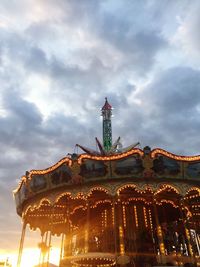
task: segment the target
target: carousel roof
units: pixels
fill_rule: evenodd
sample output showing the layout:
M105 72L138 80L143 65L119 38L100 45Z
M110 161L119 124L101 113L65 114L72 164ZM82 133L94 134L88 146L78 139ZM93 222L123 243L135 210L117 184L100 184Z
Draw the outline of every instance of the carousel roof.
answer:
M60 194L63 190L69 194L77 192L81 193L84 187L99 186L108 183L121 183L125 184L146 182L150 185L161 183L165 184L173 181L177 184L184 185L187 190L191 187L197 188L200 194L199 184L200 186L200 155L196 156L186 156L176 155L159 148L151 150L150 147L145 147L143 150L138 148L132 148L125 152L119 153L115 153L108 155L97 155L85 153L81 154L72 154L71 157L65 157L49 168L41 170L31 170L26 172L26 175L22 176L19 186L14 192L18 214L26 202L35 201L35 197L47 195L56 190Z
M58 195L64 192L77 194L82 192L85 187L100 186L107 184L146 183L157 186L158 183L165 183L171 181L184 184L186 192L190 185L199 188L200 180L200 155L196 156L183 156L174 154L159 148L153 149L147 146L143 149L137 148L138 142L126 148L121 148L120 137L112 144L110 149L106 151L100 141L96 137L96 140L99 151L95 151L81 145L77 145L86 153L78 154L68 154L69 156L63 158L54 165L42 170L30 170L22 177L18 187L14 192L15 199L18 213L21 215L23 207L29 202L34 202L37 197L41 198L53 192L58 192ZM101 110L111 110L112 106L108 102L107 97L105 103Z

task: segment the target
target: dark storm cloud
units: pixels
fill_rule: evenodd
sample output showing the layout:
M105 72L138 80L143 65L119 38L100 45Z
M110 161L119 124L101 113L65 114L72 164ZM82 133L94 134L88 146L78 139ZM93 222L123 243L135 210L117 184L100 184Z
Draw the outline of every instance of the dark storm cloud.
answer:
M45 5L53 7L56 9L62 9L62 12L66 14L62 19L62 24L67 23L72 31L71 34L72 34L78 37L79 32L84 31L88 34L87 42L90 42L90 37L94 38L98 41L103 42L102 45L106 51L108 45L113 49L121 53L124 58L122 63L119 66L120 70L128 65L134 66L133 71L142 73L143 75L150 70L155 61L156 54L167 46L167 41L162 34L162 28L153 22L153 18L147 14L154 9L155 5L149 8L144 9L145 3L139 3L137 2L133 5L131 1L127 1L128 8L124 6L125 12L124 16L120 16L120 9L117 13L109 12L104 1L96 3L96 1L85 1L80 3L80 1L57 1L60 3L50 2ZM45 24L44 22L31 24L26 30L30 42L33 38L33 43L38 36L42 40L44 40L44 35L47 39L51 39L55 34L58 38L58 27L56 27L57 23L53 20ZM146 24L143 23L144 15L140 17L136 13L138 8L138 12L145 10L146 18ZM96 52L95 56L100 61L102 60ZM96 44L91 50L97 50ZM71 43L70 38L67 42ZM66 30L64 26L62 30ZM138 7L135 10L135 5ZM148 25L151 25L149 30Z
M184 114L185 112L190 111L194 113L196 109L200 103L200 89L199 91L200 83L200 71L185 67L176 67L178 68L173 68L164 72L159 75L157 80L146 90L145 94L152 105L160 108L160 112L164 112L164 115L169 114L174 114L175 112Z
M69 152L73 152L76 143L80 141L84 143L89 143L90 136L95 136L95 132L94 128L95 122L93 124L94 129L86 123L81 122L78 118L72 115L70 116L66 116L59 113L55 114L44 120L41 114L35 104L25 100L22 95L16 94L16 90L11 90L11 92L7 91L3 96L3 106L6 111L6 116L0 118L0 143L4 153L0 154L1 180L4 184L13 184L14 179L19 178L27 168L45 168L45 165L53 164Z
M47 68L48 61L47 58L46 53L40 48L36 45L34 44L22 34L13 32L12 31L0 30L0 36L2 40L1 43L1 47L4 53L3 55L9 60L11 60L14 64L16 66L24 68L24 72L29 71L29 73L32 71L36 71L36 69L39 74L40 73L44 72ZM18 78L19 77L15 77L15 73L14 72L13 75L16 79L17 82ZM7 64L3 62L2 62L2 64Z
M3 97L3 107L7 112L7 116L0 118L0 122L1 126L0 131L0 141L5 144L11 148L16 148L16 147L20 150L30 148L32 145L31 138L34 138L34 132L37 132L42 122L42 118L40 113L34 104L28 102L22 99L18 92L14 89L8 90L8 88Z
M107 14L104 18L103 25L101 29L100 28L102 38L103 38L113 46L125 55L126 59L125 64L129 64L134 65L134 71L139 72L143 74L149 70L150 70L155 60L155 56L159 51L160 49L164 49L167 45L167 41L163 37L159 31L155 29L150 30L142 29L139 31L135 32L135 29L130 26L132 26L129 22L124 23L123 19L121 17L120 19L113 16Z
M81 68L78 64L74 65L69 63L63 59L63 61L58 60L55 55L47 56L44 50L39 47L35 44L29 42L23 35L7 33L3 32L2 35L5 39L3 43L3 47L6 48L5 56L9 59L15 62L15 64L19 66L25 70L23 71L29 75L33 73L40 75L44 74L52 80L52 84L55 95L61 95L66 94L70 97L71 94L76 94L78 98L79 92L84 90L86 98L87 95L86 92L91 90L91 87L95 91L103 88L102 82L105 80L111 69L103 65L102 61L97 57L91 58L89 66L85 69ZM20 79L17 76L16 79ZM81 97L84 97L82 93Z
M144 134L145 139L149 141L152 145L166 146L168 150L172 150L177 153L190 153L192 154L199 153L200 149L200 144L197 133L200 129L200 123L199 119L200 111L199 109L200 105L200 72L190 68L177 67L166 71L161 74L150 84L142 91L137 96L142 102L141 108L147 109L147 112L143 114L142 128L138 130Z
M19 95L14 98L9 98L9 102L6 95L3 100L6 101L4 106L9 114L5 117L0 119L1 126L0 133L0 141L4 147L4 148L9 147L13 151L17 150L26 155L31 154L28 157L32 162L37 154L41 156L48 153L45 151L45 147L50 150L62 149L60 145L73 146L73 141L75 145L76 138L78 140L83 133L83 138L84 140L84 131L85 129L81 123L75 117L69 116L64 116L60 114L56 114L43 121L42 116L35 105L23 99ZM5 159L6 152L5 154L1 155L2 159L1 163L10 162L9 158ZM82 133L78 132L79 131L75 130L80 128L82 128ZM73 133L74 129L77 134L77 138ZM16 158L17 162L23 159ZM67 141L64 136L68 136ZM8 97L12 96L11 92ZM41 151L44 149L44 152Z

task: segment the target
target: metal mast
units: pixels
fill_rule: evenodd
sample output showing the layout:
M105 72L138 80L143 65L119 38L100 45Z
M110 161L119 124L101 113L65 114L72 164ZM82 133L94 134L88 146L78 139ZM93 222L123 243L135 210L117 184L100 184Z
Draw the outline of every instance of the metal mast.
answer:
M102 111L103 121L103 146L105 151L107 152L111 149L112 145L112 130L111 121L112 111L112 107L108 102L106 96L105 101L105 103L101 110Z

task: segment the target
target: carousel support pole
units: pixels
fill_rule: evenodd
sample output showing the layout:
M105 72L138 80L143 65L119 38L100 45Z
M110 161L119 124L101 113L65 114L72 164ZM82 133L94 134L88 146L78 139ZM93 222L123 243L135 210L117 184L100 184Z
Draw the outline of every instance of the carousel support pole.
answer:
M64 242L63 240L64 245L63 243L64 249L64 256L71 256L72 252L71 242L72 236L72 230L70 225L69 214L69 209L67 209L66 224L66 234L64 234Z
M48 267L49 265L50 251L51 245L51 241L53 228L54 212L54 204L52 207L52 212L50 221L50 225L49 236L47 236L46 242L47 254L47 259L46 266ZM48 234L48 232L46 233ZM47 243L48 241L48 245Z
M103 241L104 239L104 246L103 244L104 251L107 251L108 247L108 245L109 239L108 241L107 226L108 224L107 223L108 215L107 217L108 213L107 209L105 209L103 213L103 218L104 232L104 236Z
M193 251L192 246L190 240L190 234L189 230L186 225L185 223L187 219L187 217L184 212L184 205L183 201L184 200L180 201L180 212L183 222L185 232L186 238L186 242L188 247L188 251L190 256L193 257Z
M42 254L42 250L40 249L39 263L39 267L41 267L41 262ZM41 243L43 243L44 239L44 233L42 233L41 236Z
M195 228L195 239L197 246L198 256L200 256L200 246L198 237L197 233L197 229L196 224L194 224Z
M88 253L89 249L89 225L90 213L90 209L89 202L88 200L86 205L87 207L86 221L85 232L85 245L84 252L87 253Z
M123 208L121 201L122 200L118 200L119 204L118 206L119 216L119 234L120 250L120 255L124 255L125 253L124 237L124 233L123 220L123 212L122 208Z
M44 251L42 251L42 265L41 266L43 267L44 265L46 253L46 249L48 237L48 230L45 235L44 247L45 246Z
M158 214L156 204L154 199L153 206L154 211L156 226L156 230L157 234L158 242L160 252L161 256L160 254L161 257L160 257L162 265L163 264L165 264L165 248L163 238L162 229L159 222Z
M17 267L20 267L21 261L23 250L24 241L26 229L26 223L24 220L23 224L21 236L19 250L18 254Z
M138 250L136 239L137 241L137 233L139 224L138 221L137 205L134 205L133 208L134 224L134 231L133 233L134 237L133 235L134 241L134 245L136 255Z
M130 261L130 257L129 256L125 254L125 240L124 229L123 212L123 204L120 198L118 200L118 209L117 207L118 213L118 222L119 240L119 252L120 252L118 257L117 258L117 262L121 267L125 267Z
M51 246L51 240L52 234L50 230L49 235L48 248L47 261L47 267L49 266L50 250Z
M60 266L62 258L63 258L63 253L64 241L65 235L66 234L62 233L61 240L61 245L60 252L59 265Z
M153 228L152 217L151 210L149 207L148 209L149 221L151 233L152 235L152 239L154 239L153 234Z
M116 211L116 207L115 198L113 198L113 204L112 211L113 221L113 225L114 241L114 246L115 256L117 253L117 220Z
M193 212L192 213L192 217L191 218L194 226L195 232L195 238L198 254L199 257L200 255L200 244L198 239L197 232L198 232L197 229L196 223L194 219Z

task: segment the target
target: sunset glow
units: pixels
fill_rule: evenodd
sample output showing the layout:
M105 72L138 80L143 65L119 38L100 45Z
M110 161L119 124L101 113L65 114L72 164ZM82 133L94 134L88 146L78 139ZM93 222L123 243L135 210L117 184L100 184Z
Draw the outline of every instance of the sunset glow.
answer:
M21 263L20 267L32 267L36 265L38 265L39 261L40 251L41 250L34 248L23 249L23 254ZM12 266L12 267L16 267L17 266L17 262L18 252L4 253L2 250L0 260L5 261L7 258L10 264L11 262ZM60 252L59 248L52 248L50 254L50 262L56 265L58 265L59 261Z

